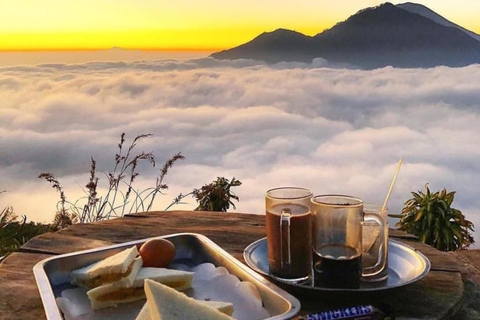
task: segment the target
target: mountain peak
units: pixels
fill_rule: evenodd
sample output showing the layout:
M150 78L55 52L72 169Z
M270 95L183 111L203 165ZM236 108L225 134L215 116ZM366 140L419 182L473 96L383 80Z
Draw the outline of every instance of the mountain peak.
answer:
M391 9L395 7L396 6L389 2L385 2L377 6L369 7L367 7L358 11L355 15L357 15L366 12L373 11L381 9L382 10L387 10Z
M411 2L407 2L403 3L396 5L400 7L405 6L414 6L423 7L428 9L429 8L425 6L425 5L417 3Z
M280 28L270 32L264 32L252 40L233 49L223 51L211 54L211 57L219 59L224 59L225 55L229 57L228 59L240 59L244 58L249 59L262 60L268 62L293 61L296 59L308 59L304 52L305 48L311 46L312 37L303 34L295 31L282 28Z
M275 30L269 33L273 34L285 34L298 33L295 31L283 28L279 28Z
M257 37L257 38L264 37L272 37L278 39L286 37L307 37L307 36L299 32L292 30L281 28L279 28L275 30L270 32L264 32Z
M431 67L439 65L462 66L480 62L480 42L467 35L464 30L445 25L416 12L412 12L406 8L420 8L424 13L431 9L411 3L397 6L387 2L378 6L361 10L344 21L337 24L333 27L313 37L307 36L295 31L283 29L263 33L251 41L232 49L212 54L212 57L219 59L238 59L243 58L261 60L271 63L283 61L297 61L310 62L315 58L322 58L334 63L349 64L369 69L387 66L402 67Z

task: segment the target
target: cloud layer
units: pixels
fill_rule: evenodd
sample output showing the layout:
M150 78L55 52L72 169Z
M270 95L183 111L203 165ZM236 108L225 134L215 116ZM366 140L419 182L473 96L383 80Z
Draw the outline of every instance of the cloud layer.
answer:
M316 193L342 193L356 195L370 202L382 202L399 158L403 156L405 162L390 202L390 210L398 212L412 191L422 189L427 182L432 189L458 190L455 205L480 226L480 182L480 65L473 65L465 68L403 69L386 68L370 71L328 68L326 61L316 60L312 65L288 63L269 66L246 60L231 62L206 58L182 61L92 63L77 65L54 64L31 67L12 67L0 69L0 171L2 178L0 188L12 191L1 197L1 203L14 205L18 212L36 220L49 220L53 216L56 195L46 182L35 180L39 172L50 171L55 173L73 197L79 196L89 170L90 155L97 159L99 171L111 170L119 136L123 131L131 138L140 133L153 133L154 137L140 142L138 150L153 151L161 161L180 151L188 158L168 175L169 193L157 202L157 209L162 209L180 192L186 192L220 176L239 178L244 184L235 192L241 197L236 211L262 213L264 206L263 193L270 188L285 185L306 186ZM146 186L154 181L156 172L145 167L139 182ZM190 204L178 208L192 209L196 203L189 199Z

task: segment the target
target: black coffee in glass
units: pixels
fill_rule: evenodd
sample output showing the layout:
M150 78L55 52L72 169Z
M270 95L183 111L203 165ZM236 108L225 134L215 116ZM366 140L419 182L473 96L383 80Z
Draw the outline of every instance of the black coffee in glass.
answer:
M361 253L354 248L341 244L329 244L314 251L313 257L315 286L330 288L339 288L358 289L360 285L361 267Z

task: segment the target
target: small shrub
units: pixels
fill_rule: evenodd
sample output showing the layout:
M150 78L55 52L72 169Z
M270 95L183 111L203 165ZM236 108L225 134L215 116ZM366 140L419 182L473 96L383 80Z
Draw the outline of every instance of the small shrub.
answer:
M209 184L205 185L198 190L194 190L193 195L196 199L198 206L195 210L198 211L218 211L227 212L231 204L235 210L235 204L234 204L231 199L239 200L238 196L231 192L231 187L236 187L241 185L241 182L237 180L233 177L231 182L227 179L223 177L218 177L217 180Z
M233 177L231 182L227 179L223 177L218 177L217 180L203 186L199 189L195 189L191 192L185 195L181 194L175 198L171 205L167 209L171 207L172 205L181 203L182 199L190 195L192 195L197 201L198 205L195 211L216 211L227 212L231 205L235 209L235 205L232 201L232 199L239 201L239 197L231 192L231 188L240 186L243 183Z
M56 231L56 229L53 225L30 222L26 224L26 216L22 216L22 221L19 221L12 207L7 207L0 212L0 257L5 256L17 250L19 247L32 238L46 232Z
M415 235L424 243L431 245L442 251L454 251L468 248L474 241L472 234L469 232L474 230L474 224L466 219L460 210L455 209L451 207L454 199L455 192L447 193L446 188L439 192L431 193L427 183L425 192L412 192L413 197L406 202L403 210L401 219L396 225L399 229Z

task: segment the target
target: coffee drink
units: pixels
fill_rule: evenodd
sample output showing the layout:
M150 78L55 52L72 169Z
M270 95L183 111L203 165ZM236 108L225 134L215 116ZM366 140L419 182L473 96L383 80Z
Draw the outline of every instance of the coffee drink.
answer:
M315 285L317 286L331 288L349 288L354 289L359 288L361 272L361 253L354 248L348 246L336 244L331 244L320 248L316 251L314 251L314 269Z
M269 245L268 248L268 254L270 273L275 276L285 279L296 279L305 278L309 276L311 272L311 263L312 237L311 233L312 227L310 207L301 204L291 203L280 203L266 208L266 215L267 236ZM284 224L282 227L282 217L288 217L288 229Z
M313 235L314 282L316 286L332 288L344 288L355 289L360 287L360 282L363 278L377 275L385 267L386 251L379 249L371 249L377 252L375 261L380 265L378 269L362 266L363 255L363 240L364 222L375 222L379 227L379 234L380 244L385 242L385 224L382 218L374 213L365 213L363 207L363 201L358 198L342 195L321 195L313 197L311 207L314 220Z

